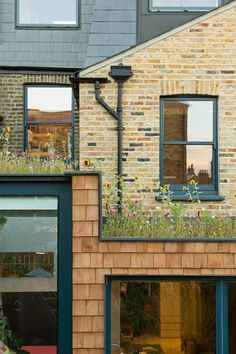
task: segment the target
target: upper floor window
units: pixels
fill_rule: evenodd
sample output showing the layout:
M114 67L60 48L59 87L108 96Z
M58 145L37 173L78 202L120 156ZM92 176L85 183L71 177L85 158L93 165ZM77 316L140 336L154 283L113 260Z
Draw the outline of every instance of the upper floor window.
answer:
M211 9L215 8L221 5L221 0L150 0L150 10L153 11L207 11Z
M16 0L17 26L50 27L78 27L79 23L79 0L39 0Z
M25 91L25 148L31 156L35 155L43 157L53 157L54 155L67 156L71 156L73 149L74 116L73 107L73 99L71 86L41 86L36 85L34 86L26 86Z
M211 199L211 194L217 191L217 119L217 102L216 98L188 97L164 97L161 102L161 159L160 178L162 184L170 184L177 194L185 194L183 191L185 185L189 183L193 180L198 183L202 191L201 198L207 195Z

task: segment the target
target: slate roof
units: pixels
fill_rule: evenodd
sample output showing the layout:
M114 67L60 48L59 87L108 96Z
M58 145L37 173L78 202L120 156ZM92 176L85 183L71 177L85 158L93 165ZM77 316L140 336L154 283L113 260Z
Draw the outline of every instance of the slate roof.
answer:
M0 0L0 66L13 66L54 67L79 68L84 67L85 63L91 64L123 50L136 43L136 0L81 0L81 29L15 29L15 0Z

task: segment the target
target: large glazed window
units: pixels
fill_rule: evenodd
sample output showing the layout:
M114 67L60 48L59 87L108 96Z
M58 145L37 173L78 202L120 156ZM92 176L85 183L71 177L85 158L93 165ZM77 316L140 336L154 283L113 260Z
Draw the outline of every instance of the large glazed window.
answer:
M207 281L113 281L111 285L111 353L115 354L120 353L151 353L164 354L201 353L216 353L216 282Z
M149 0L150 8L151 11L156 11L160 10L169 11L206 11L217 7L221 5L221 0Z
M58 311L57 281L58 219L58 202L57 197L0 197L0 322L0 331L2 346L17 352L21 347L31 354L38 353L52 354L57 353Z
M136 354L144 353L167 354L232 354L236 352L236 322L235 318L236 308L235 304L236 294L236 284L235 277L192 277L179 277L131 276L107 276L106 281L106 354Z
M77 27L79 24L79 0L49 0L51 1L43 0L16 0L17 18L17 24L18 26L53 27Z
M173 97L170 97L161 99L161 143L160 152L161 156L160 177L162 184L170 184L172 189L176 191L183 191L185 185L193 181L197 182L202 192L217 193L217 102L215 98Z
M25 89L25 148L31 156L35 155L39 155L42 157L67 156L71 156L73 149L73 129L74 125L73 112L72 89L70 87L48 86L27 86Z

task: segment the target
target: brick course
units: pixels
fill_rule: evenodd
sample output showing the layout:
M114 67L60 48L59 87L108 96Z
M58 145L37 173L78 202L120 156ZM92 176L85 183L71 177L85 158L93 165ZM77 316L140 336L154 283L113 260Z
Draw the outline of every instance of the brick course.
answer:
M141 198L145 208L151 215L157 204L155 200L156 190L156 184L159 180L159 146L160 96L183 94L218 96L219 174L219 193L226 198L223 202L204 202L204 207L212 211L216 214L222 214L226 212L230 215L236 215L236 205L235 201L236 187L236 137L235 133L236 125L236 55L236 6L234 2L206 15L194 22L186 25L179 31L178 29L126 52L93 67L86 69L80 73L81 77L108 77L111 65L117 65L121 63L132 66L133 77L124 83L123 108L124 142L123 157L123 168L126 191L132 198ZM98 164L98 168L104 172L104 180L111 180L117 169L117 140L116 121L95 100L94 89L91 84L80 84L80 137L81 167L83 159L88 158ZM110 83L101 85L101 94L109 105L115 109L117 102L117 86L109 76ZM134 176L139 176L137 181Z
M62 84L70 84L69 77L71 75L45 74L6 74L0 73L0 113L4 118L4 125L11 127L10 139L10 143L12 150L18 153L22 152L24 147L24 84ZM78 113L75 106L75 137L74 142L75 155L78 160L79 153L79 138Z

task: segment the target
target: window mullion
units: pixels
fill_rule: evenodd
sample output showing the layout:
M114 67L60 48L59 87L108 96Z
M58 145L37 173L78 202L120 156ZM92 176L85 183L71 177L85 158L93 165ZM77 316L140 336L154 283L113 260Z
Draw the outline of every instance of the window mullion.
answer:
M228 354L228 285L226 281L222 279L221 279L217 281L216 290L216 339L217 337L216 346L216 354Z

